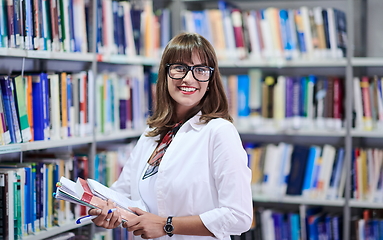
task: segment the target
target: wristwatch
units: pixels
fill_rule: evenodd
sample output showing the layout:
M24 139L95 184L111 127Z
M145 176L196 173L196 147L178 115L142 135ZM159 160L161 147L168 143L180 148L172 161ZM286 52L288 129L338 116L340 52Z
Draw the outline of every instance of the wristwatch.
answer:
M173 236L174 225L173 227L172 223L172 218L174 217L170 216L167 219L167 221L164 227L164 230L170 238L171 237Z

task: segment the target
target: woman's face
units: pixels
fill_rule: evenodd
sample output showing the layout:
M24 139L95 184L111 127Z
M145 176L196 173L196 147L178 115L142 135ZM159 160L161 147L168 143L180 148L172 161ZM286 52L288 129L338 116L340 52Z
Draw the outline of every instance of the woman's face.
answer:
M205 94L207 90L208 85L208 81L206 82L200 82L196 80L193 76L192 71L189 71L186 76L182 79L178 80L170 78L167 73L167 84L170 95L176 103L176 110L178 118L182 119L188 111L198 104ZM202 64L198 57L194 53L192 57L192 62L184 62L185 65L191 66L200 65Z

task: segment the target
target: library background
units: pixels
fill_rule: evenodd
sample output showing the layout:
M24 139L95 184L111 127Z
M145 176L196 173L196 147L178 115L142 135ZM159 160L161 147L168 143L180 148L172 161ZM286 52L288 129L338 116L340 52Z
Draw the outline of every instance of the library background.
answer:
M89 0L0 0L0 205L0 239L126 239L133 238L124 229L108 230L100 229L89 223L78 225L74 220L86 214L86 208L72 205L54 198L53 194L60 176L74 180L78 177L94 179L108 186L115 180L135 143L143 130L152 105L156 76L162 50L171 37L182 31L198 32L207 38L215 47L230 106L230 110L249 156L249 166L253 172L254 223L250 231L231 238L251 240L307 239L383 239L383 148L381 139L383 135L383 32L379 30L383 23L383 2L379 0L257 0L253 1L143 0L139 1Z

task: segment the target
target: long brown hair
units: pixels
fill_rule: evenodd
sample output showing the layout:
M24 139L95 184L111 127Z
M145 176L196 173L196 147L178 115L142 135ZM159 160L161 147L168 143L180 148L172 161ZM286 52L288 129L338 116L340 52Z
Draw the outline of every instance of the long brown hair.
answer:
M146 135L151 137L159 135L162 137L174 124L176 104L168 92L167 83L168 78L166 64L178 62L191 62L192 54L197 54L202 64L215 68L208 85L209 89L201 100L198 105L193 108L188 114L184 122L200 111L203 113L200 118L201 122L206 123L215 118L222 118L232 122L232 118L229 114L227 99L219 71L217 58L213 46L205 38L198 34L194 33L181 33L173 38L168 44L164 50L160 64L156 87L155 106L154 111L152 116L148 118L147 123L153 130Z

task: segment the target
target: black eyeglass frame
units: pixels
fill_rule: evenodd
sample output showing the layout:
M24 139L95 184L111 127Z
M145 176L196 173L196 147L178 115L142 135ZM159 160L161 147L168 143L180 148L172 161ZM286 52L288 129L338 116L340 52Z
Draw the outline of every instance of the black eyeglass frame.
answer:
M189 71L191 71L194 78L196 80L200 82L207 82L211 80L214 70L214 68L212 67L207 66L203 65L198 65L190 66L186 64L182 63L174 63L170 64L166 64L166 66L167 72L169 77L176 80L181 80L185 78ZM173 65L181 65L186 67L187 69L186 73L185 74L182 78L175 78L171 76L170 75L169 68ZM209 68L210 72L210 75L208 79L206 80L200 80L195 77L193 69L197 68L195 67L205 67Z

